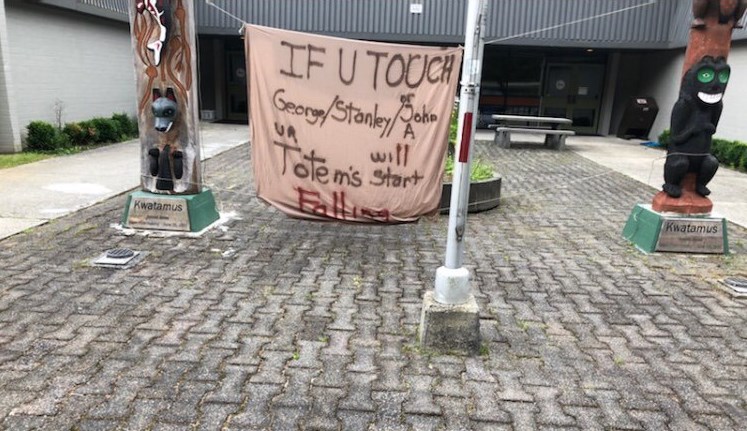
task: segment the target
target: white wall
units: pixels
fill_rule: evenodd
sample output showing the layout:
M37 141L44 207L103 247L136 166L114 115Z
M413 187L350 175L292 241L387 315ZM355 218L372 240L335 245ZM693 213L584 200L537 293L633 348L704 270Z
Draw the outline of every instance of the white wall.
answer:
M103 19L55 8L34 5L14 0L5 0L13 86L11 90L15 101L18 124L23 130L33 120L55 121L54 106L58 99L64 104L63 122L82 120L98 116L109 116L113 113L124 112L134 116L136 100L134 69L128 23Z
M644 53L640 71L640 95L650 95L654 97L659 105L660 110L650 136L653 141L665 129L669 129L672 108L678 97L680 82L684 60L684 50ZM740 41L733 44L729 57L728 62L732 70L731 77L723 100L724 108L715 136L720 138L747 142L747 83L747 43Z
M747 142L747 41L743 41L733 42L732 49L728 59L728 63L731 67L731 77L724 96L724 109L715 136L720 138Z
M12 86L10 67L6 67L7 60L9 56L9 47L7 33L7 27L5 13L4 1L0 0L0 153L11 153L21 151L21 143L19 129L16 118L13 100L10 93L10 89Z

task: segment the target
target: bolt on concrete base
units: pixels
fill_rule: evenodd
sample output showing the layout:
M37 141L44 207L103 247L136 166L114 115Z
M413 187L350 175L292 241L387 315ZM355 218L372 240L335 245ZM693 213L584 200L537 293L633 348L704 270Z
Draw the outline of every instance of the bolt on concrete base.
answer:
M419 334L421 347L443 353L461 352L470 355L479 355L480 349L479 312L477 303L473 295L469 295L467 302L456 305L443 304L436 301L433 292L429 291L424 295Z

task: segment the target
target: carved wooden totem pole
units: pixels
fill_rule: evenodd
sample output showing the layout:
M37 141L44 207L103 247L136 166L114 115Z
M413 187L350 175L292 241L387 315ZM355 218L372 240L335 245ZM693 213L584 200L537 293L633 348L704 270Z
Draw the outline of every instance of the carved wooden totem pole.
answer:
M692 4L693 18L678 99L673 108L671 119L671 140L668 147L665 165L663 190L654 197L651 206L637 205L630 216L622 235L645 252L661 251L707 253L728 253L726 220L711 213L713 204L707 196L711 193L707 186L719 167L719 162L711 153L712 137L716 131L723 107L722 101L730 76L730 68L726 61L729 53L733 28L738 27L747 6L747 0L694 0Z
M136 78L137 106L141 146L141 184L143 191L132 195L125 211L124 226L155 229L195 231L197 227L203 227L203 206L211 207L207 219L214 220L217 216L211 191L202 188L199 136L197 127L198 111L194 13L192 0L131 0L130 19Z
M716 173L720 162L711 154L711 141L717 127L723 107L722 99L730 76L730 69L726 61L730 49L732 29L738 25L747 5L747 0L694 0L692 29L687 49L679 97L672 111L671 124L671 140L665 165L663 190L654 199L652 204L653 210L689 214L709 214L713 206L708 196L711 192L706 186Z

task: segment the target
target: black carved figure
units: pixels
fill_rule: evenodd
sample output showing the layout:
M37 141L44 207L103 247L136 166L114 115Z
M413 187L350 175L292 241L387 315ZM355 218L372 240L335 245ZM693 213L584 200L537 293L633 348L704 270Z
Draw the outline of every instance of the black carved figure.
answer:
M737 29L742 27L739 22L747 8L747 0L693 0L692 8L694 19L692 25L693 28L701 28L705 26L704 19L707 13L709 7L714 7L718 9L719 13L719 23L726 24L732 18L734 18L734 25Z
M148 151L149 171L151 175L157 177L156 186L156 190L173 191L174 188L173 179L181 179L183 175L183 153L178 150L172 150L170 145L165 145L161 151L157 148L152 148ZM171 129L178 114L178 106L173 88L167 88L165 97L159 89L153 89L153 101L151 106L154 119L154 128L159 132L164 133L168 133Z
M720 162L710 153L713 135L716 130L723 107L722 99L730 76L730 68L723 57L714 58L706 55L701 61L693 65L685 74L682 80L679 97L673 108L671 119L671 141L668 147L667 159L664 168L665 183L662 189L670 196L676 198L681 196L682 190L680 184L686 173L693 172L696 176L696 192L704 197L711 193L706 186L716 173Z
M156 190L173 191L174 187L173 179L181 179L183 175L183 154L180 150L172 151L170 145L165 145L162 150L155 148L150 149L148 153L149 163L149 170L151 175L156 177Z

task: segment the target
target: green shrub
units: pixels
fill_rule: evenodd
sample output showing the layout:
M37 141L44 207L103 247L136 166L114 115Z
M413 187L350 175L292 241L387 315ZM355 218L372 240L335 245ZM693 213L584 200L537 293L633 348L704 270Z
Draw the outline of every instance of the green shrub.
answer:
M726 159L725 163L732 167L738 167L741 156L745 149L745 145L739 142L735 141L730 143L725 155Z
M53 125L42 121L32 121L27 127L28 132L26 141L28 150L48 152L69 148L71 145L70 139Z
M123 140L133 138L138 135L138 130L137 119L130 117L125 113L121 113L119 114L113 114L111 119L117 123Z
M27 135L27 145L30 150L43 151L47 151L53 149L52 146L54 140L56 129L53 125L42 121L32 121L27 127L28 134Z
M458 106L454 107L451 114L449 127L448 148L449 154L453 155L455 151L457 138L458 128Z
M111 119L98 117L91 120L90 121L91 126L96 129L97 133L95 141L97 143L105 143L118 142L121 134L118 122Z
M712 138L711 152L718 160L724 166L747 172L747 143L739 141L730 141L717 138ZM665 146L669 144L671 140L670 130L666 129L659 136L659 143Z
M746 145L740 156L736 164L735 169L742 171L746 171L747 173L747 147Z
M721 162L724 157L724 155L727 151L732 142L719 139L713 139L711 149L712 154L717 157Z
M66 123L63 129L62 133L66 135L74 146L83 146L88 144L90 140L89 129L83 127L78 123Z
M671 138L671 134L669 129L666 129L659 135L658 140L659 143L662 147L667 148L670 142Z
M97 129L91 120L83 121L77 123L83 129L84 133L84 138L81 145L91 145L95 143L99 142L99 133Z
M717 140L722 142L719 143L719 152L712 151L714 155L718 158L721 163L732 168L744 171L747 171L747 144L737 141L727 141Z
M471 167L470 180L473 181L478 181L490 179L494 177L493 171L493 167L488 163L478 158L472 161Z

